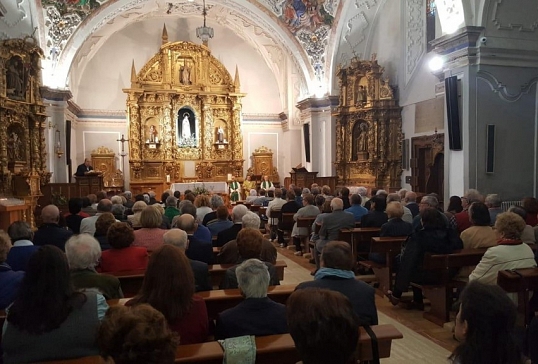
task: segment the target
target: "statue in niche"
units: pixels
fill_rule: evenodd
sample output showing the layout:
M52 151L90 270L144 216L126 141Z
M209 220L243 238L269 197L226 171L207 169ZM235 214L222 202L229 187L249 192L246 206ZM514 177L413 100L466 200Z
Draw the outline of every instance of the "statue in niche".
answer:
M360 85L358 91L358 101L361 103L366 103L367 101L367 93L365 87L362 85Z
M178 111L177 128L177 142L179 147L197 147L196 122L195 115L191 109L187 107L183 107Z
M182 132L181 134L182 138L187 139L191 137L191 131L189 118L189 114L187 113L186 112L183 116L182 125Z
M221 126L219 126L217 130L217 142L220 144L224 143L224 128Z
M6 93L8 97L22 98L24 94L24 72L22 62L19 57L12 57L7 68L6 80L7 82L7 88Z
M188 85L192 84L191 79L191 68L186 64L180 68L180 80L181 84L186 85Z
M367 141L368 133L367 135L368 128L366 124L365 123L361 123L359 127L360 132L357 138L357 151L360 152L367 152Z
M9 162L13 162L24 159L22 157L22 142L18 135L14 132L12 132L9 136L8 140L7 141L7 153Z
M156 128L154 125L150 125L149 130L149 142L152 143L158 143L158 139L157 135L158 135Z

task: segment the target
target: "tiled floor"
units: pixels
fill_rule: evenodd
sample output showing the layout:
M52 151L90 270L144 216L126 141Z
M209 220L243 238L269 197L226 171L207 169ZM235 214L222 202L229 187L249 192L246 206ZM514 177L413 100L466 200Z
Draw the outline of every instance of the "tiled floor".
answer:
M449 355L457 345L449 328L440 327L424 319L421 311L407 310L400 307L393 307L386 298L376 297L376 303L378 310L379 322L383 324L392 324L403 334L404 338L393 342L391 357L380 361L384 364L410 363L417 364L421 363L428 364L445 364ZM309 272L315 267L307 259L294 256L292 250L278 248L278 260L283 260L287 263L283 284L295 284L313 279Z

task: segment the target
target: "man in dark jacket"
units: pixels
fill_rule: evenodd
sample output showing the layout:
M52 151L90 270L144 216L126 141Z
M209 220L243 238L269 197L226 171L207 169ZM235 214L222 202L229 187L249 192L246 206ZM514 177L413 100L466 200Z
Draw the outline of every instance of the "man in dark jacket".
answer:
M245 297L243 301L233 308L224 311L218 316L215 333L215 339L224 339L234 337L247 335L262 336L288 333L286 314L286 308L283 304L277 303L268 298L267 294L270 278L267 265L257 259L248 259L238 266L235 272L240 290Z
M435 275L427 274L422 267L425 253L440 254L449 254L454 250L463 248L463 244L453 229L449 228L448 221L443 213L434 208L426 208L420 213L421 220L420 224L406 242L401 257L401 263L396 276L393 292L388 292L389 299L394 305L398 304L402 293L406 291L411 282L422 284L435 284L439 278ZM413 287L413 300L416 307L423 308L423 298L421 289Z
M35 233L33 242L35 246L50 245L54 245L64 251L65 251L65 243L74 233L70 230L59 226L58 224L60 216L60 212L57 206L53 205L48 205L43 208L41 215L43 223Z
M296 289L301 289L313 287L337 291L345 295L350 301L356 314L359 318L361 325L378 325L378 320L377 311L375 303L375 289L364 282L355 279L351 249L348 243L340 241L330 241L323 249L321 257L320 269L316 272L314 281L304 282L298 285Z

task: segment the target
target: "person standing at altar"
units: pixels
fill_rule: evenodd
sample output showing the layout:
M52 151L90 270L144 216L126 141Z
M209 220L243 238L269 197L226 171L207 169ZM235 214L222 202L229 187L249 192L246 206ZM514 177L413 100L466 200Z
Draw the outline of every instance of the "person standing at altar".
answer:
M86 173L92 171L93 169L93 167L89 164L91 163L90 159L86 158L85 159L84 163L78 166L75 175L76 176L80 177L81 176L85 176Z
M262 178L264 178L263 182L261 184L261 188L265 190L269 190L267 189L274 187L273 183L269 180L269 176L267 175L266 175Z
M231 181L229 185L230 193L230 200L233 202L235 202L239 200L240 198L240 185L236 180L235 176L232 176L232 177Z
M245 198L249 196L250 196L250 190L255 190L256 188L256 182L253 181L251 175L249 174L246 179L244 183L243 181L243 191L245 191Z

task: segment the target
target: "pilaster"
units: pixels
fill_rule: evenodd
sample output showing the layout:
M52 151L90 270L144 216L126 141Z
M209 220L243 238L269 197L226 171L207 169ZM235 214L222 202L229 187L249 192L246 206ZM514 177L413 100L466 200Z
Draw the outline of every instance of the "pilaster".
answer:
M336 135L335 133L336 121L332 114L339 102L338 96L328 96L321 98L309 98L299 101L297 105L300 111L300 119L303 126L308 125L310 141L310 162L306 162L305 143L305 135L303 131L301 139L302 153L301 159L303 166L312 172L318 172L318 176L322 177L335 175L335 168L334 163L336 156Z
M51 182L56 183L70 183L70 176L68 176L68 162L66 158L67 145L66 134L66 116L68 112L68 102L72 97L70 90L64 89L52 89L44 86L41 90L43 101L47 108L47 116L45 136L46 141L48 162L53 173ZM63 153L62 155L57 153L59 147Z

